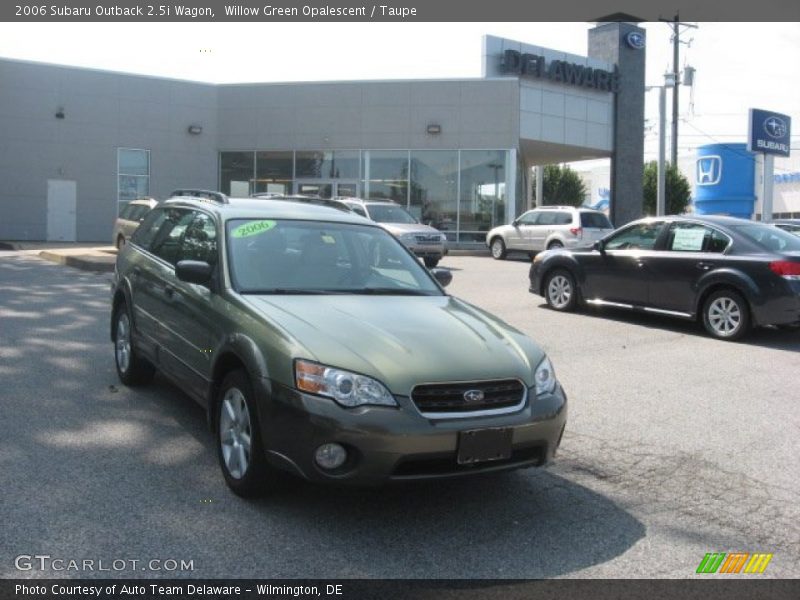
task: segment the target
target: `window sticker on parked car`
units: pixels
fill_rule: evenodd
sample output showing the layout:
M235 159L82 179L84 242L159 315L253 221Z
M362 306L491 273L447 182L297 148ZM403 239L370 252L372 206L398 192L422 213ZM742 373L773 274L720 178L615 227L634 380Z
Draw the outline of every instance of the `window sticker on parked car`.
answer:
M276 223L274 220L258 220L256 221L251 221L235 228L231 233L232 237L237 238L242 238L265 233L275 227Z
M704 239L706 233L704 228L695 228L689 229L682 228L675 229L673 241L671 249L678 251L701 251Z
M327 244L336 244L336 240L335 239L332 235L322 233L321 237L322 241Z

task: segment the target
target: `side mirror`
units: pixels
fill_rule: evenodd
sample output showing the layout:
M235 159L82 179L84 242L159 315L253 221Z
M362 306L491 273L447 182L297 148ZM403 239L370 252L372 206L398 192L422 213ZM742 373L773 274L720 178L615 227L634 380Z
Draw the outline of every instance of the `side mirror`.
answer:
M431 273L437 281L442 287L447 287L451 283L452 279L452 272L448 270L439 268L435 268L431 270Z
M511 224L514 227L518 227L520 223L519 219L514 219Z
M200 285L205 285L209 283L213 272L213 268L208 262L189 260L182 260L177 263L175 269L176 276L179 280Z
M599 251L600 253L604 253L605 251L605 246L603 241L602 240L598 240L593 243L592 248L595 250Z

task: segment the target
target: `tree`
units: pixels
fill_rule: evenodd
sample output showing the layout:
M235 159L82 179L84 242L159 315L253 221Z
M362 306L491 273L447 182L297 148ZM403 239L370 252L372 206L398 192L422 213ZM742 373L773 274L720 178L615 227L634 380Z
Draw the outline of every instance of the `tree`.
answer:
M691 187L688 181L678 168L667 162L665 178L666 214L681 214L686 212L691 200ZM643 210L646 215L656 215L657 187L657 161L651 161L645 164L643 180Z
M562 205L579 206L584 203L587 192L585 184L578 174L568 166L546 165L544 169L543 186L543 203L536 199L537 205ZM534 198L536 186L534 174L533 180L534 190Z

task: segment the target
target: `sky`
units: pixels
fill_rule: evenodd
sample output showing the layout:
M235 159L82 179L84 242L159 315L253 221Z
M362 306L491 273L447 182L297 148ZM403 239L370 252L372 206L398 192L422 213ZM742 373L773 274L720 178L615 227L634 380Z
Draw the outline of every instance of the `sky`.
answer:
M216 83L393 79L428 79L481 77L482 36L488 34L586 56L588 23L240 23L61 23L0 23L0 57L21 59ZM800 145L800 79L795 73L800 50L800 23L700 23L681 34L680 66L689 65L697 69L694 88L680 88L679 154L691 155L698 145L717 142L744 142L747 132L747 110L753 106L790 115L794 122L792 141L795 156ZM648 35L646 85L663 85L663 74L672 68L671 28L666 23L644 23ZM647 92L645 158L656 158L658 133L658 91ZM667 96L668 121L671 117L671 98Z

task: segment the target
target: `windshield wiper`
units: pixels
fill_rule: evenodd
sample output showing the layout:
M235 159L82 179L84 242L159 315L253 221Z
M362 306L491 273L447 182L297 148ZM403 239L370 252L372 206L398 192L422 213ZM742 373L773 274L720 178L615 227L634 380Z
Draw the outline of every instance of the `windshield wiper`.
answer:
M273 288L271 289L265 289L245 290L241 291L242 294L251 295L249 294L258 295L322 295L339 293L339 290L307 289L309 288Z
M387 287L366 287L343 290L341 291L345 293L372 295L391 295L414 296L429 296L434 294L425 290Z

